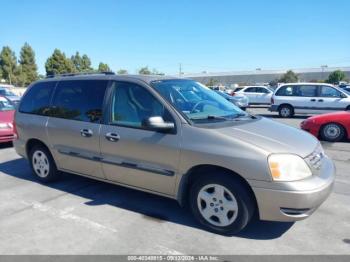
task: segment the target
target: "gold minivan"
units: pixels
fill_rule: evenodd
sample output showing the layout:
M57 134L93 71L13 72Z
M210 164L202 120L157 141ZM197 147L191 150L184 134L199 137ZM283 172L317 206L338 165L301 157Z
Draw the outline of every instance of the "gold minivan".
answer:
M103 73L97 74L55 76L33 83L22 98L15 115L15 129L18 137L14 143L17 153L28 159L35 176L44 183L59 178L60 170L176 199L182 206L188 206L195 218L209 230L217 233L230 235L242 230L249 222L255 213L261 220L284 221L296 221L310 216L330 194L334 180L335 170L332 161L327 157L318 141L307 133L262 117L251 115L243 111L212 90L193 80L162 76L118 75Z

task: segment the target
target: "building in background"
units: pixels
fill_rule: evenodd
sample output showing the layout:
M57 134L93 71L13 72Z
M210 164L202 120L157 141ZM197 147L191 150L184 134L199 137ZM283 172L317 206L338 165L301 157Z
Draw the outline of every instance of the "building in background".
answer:
M263 70L259 68L259 69L252 71L243 71L221 72L214 73L210 72L206 73L188 74L183 74L182 77L190 78L205 84L209 82L214 82L219 85L223 85L231 87L235 84L248 85L269 83L278 79L289 70ZM307 82L322 81L327 79L330 73L336 70L340 70L344 72L349 80L350 78L350 67L331 67L323 66L319 68L297 69L290 69L297 74L300 82Z

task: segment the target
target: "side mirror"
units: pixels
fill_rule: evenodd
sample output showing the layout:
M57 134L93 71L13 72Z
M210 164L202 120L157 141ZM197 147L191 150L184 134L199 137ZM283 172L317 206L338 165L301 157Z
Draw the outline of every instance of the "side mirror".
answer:
M340 97L343 98L347 98L349 96L345 95L347 94L341 93Z
M160 116L153 116L143 121L142 125L148 129L158 131L169 131L175 128L175 124L171 122L165 122L163 118Z

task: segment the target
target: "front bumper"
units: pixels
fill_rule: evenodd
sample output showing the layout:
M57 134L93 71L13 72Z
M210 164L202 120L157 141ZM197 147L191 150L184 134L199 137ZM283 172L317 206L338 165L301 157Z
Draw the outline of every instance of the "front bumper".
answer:
M261 220L278 221L283 221L287 222L301 220L308 217L325 201L332 191L335 177L335 168L332 162L329 158L325 157L319 174L315 175L308 179L292 182L279 182L281 183L272 182L276 187L274 188L252 187L258 204L259 214ZM284 189L278 189L278 187L282 188Z

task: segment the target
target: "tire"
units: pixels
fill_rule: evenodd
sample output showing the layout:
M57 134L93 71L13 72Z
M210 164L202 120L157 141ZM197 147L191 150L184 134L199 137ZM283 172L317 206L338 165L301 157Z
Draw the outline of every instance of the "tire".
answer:
M58 172L57 167L50 152L49 151L45 146L41 145L36 145L30 150L29 155L29 160L32 171L35 176L39 181L47 183L56 180L58 177Z
M279 114L280 117L285 118L289 118L294 116L294 108L292 106L288 105L281 105L278 110Z
M208 230L214 233L225 235L233 235L245 228L250 221L256 208L255 202L252 195L244 184L240 180L229 174L221 173L219 174L213 174L202 176L193 183L190 189L189 200L189 206L194 217L198 221Z
M322 139L323 140L331 142L337 142L343 140L345 136L345 131L344 127L336 123L329 123L325 125L321 128L321 130L320 135Z

